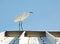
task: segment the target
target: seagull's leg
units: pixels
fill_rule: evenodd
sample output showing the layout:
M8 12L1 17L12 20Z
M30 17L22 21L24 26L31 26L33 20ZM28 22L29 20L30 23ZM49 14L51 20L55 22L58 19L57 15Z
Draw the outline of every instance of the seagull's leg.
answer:
M19 31L20 29L20 20L19 22Z
M23 31L22 20L21 22L21 28Z

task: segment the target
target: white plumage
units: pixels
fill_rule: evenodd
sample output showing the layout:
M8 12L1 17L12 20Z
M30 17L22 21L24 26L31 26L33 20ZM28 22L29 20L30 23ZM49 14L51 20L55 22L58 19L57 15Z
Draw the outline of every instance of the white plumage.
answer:
M30 14L31 13L33 12L24 12L24 13L17 16L16 17L14 20L14 22L17 22L22 21L27 18Z

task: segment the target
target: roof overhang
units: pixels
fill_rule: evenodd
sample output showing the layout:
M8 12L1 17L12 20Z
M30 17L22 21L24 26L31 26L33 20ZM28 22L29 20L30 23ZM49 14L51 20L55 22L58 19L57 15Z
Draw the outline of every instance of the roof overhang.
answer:
M46 36L46 32L44 31L26 31L24 35L26 37L45 37ZM6 37L18 37L25 31L6 31L5 34Z
M22 31L6 31L5 34L6 37L18 37L24 32Z
M60 37L60 31L50 31L49 33L55 37Z
M46 36L46 32L44 31L26 31L25 36L28 37L45 37Z

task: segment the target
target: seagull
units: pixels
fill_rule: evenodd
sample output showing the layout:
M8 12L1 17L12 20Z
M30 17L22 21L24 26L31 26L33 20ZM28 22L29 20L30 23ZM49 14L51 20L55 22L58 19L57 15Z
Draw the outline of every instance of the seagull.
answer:
M34 13L32 12L24 12L23 14L19 14L19 15L15 17L14 22L19 22L19 30L22 29L23 31L22 21L26 19L31 13Z

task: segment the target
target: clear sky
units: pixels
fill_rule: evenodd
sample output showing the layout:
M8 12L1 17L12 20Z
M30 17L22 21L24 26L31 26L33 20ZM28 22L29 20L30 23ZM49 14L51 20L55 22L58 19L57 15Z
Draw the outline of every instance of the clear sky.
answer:
M13 21L16 15L23 13L27 11L30 11L34 13L30 15L27 19L23 21L23 24L24 30L58 30L56 29L60 30L60 0L0 0L0 31L11 30L18 30L18 22L16 23Z

